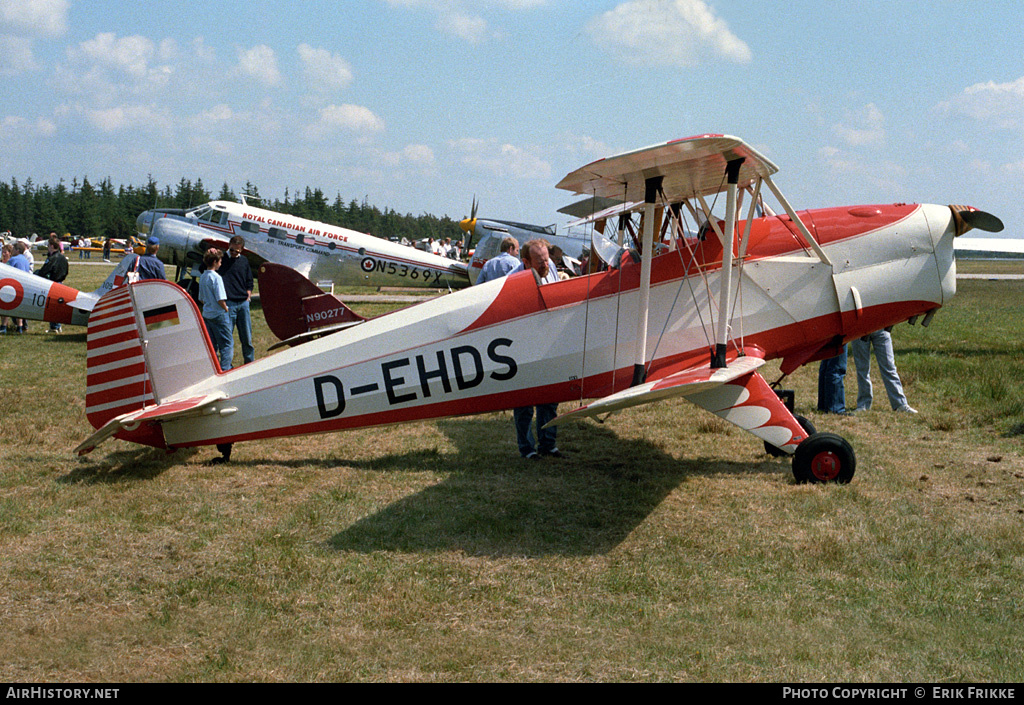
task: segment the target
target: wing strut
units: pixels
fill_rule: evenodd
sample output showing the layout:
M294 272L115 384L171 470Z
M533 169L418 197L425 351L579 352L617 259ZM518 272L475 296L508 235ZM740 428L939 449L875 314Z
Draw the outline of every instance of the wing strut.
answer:
M762 179L766 183L781 205L783 206L790 218L792 223L796 226L801 234L817 255L820 261L824 264L831 267L832 263L818 243L808 230L784 196L776 186L768 175L763 175Z
M720 291L718 327L715 352L710 366L714 369L726 368L726 354L730 319L729 314L732 291L732 273L734 253L739 174L744 158L729 160L726 166L727 192L725 224L722 239L723 252Z
M642 238L642 254L639 293L639 306L637 326L637 354L634 366L632 385L635 386L646 382L646 350L651 273L654 246L653 241L656 202L663 180L663 176L656 176L645 179L644 228Z

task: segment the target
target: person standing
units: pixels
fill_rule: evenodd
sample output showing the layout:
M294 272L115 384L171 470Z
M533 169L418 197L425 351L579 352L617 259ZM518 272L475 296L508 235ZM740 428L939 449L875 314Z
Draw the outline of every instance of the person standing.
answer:
M8 264L14 253L13 245L8 244L3 244L0 250L0 263ZM5 335L8 331L9 324L13 331L16 326L13 318L3 315L0 319L0 335Z
M557 417L557 403L547 403L534 406L521 407L513 409L513 421L516 433L518 449L522 457L529 460L538 460L543 456L561 458L565 456L556 446L557 426L543 427ZM540 285L558 282L559 278L554 264L549 257L548 243L541 239L535 239L524 244L522 248L522 262L509 275L532 268L538 277ZM537 431L535 447L532 427L535 414Z
M199 298L202 304L202 315L212 344L218 356L221 371L231 370L232 357L228 353L231 347L231 331L228 320L228 308L223 280L217 271L221 265L223 254L220 250L212 248L204 254L205 270L199 280Z
M856 410L860 412L870 410L873 398L872 383L870 378L871 360L870 354L873 346L881 377L892 409L898 412L916 414L917 410L909 405L895 363L890 330L886 328L853 341L850 345L856 367L858 384L858 393Z
M56 283L63 282L67 277L69 270L69 264L61 249L61 244L55 233L51 233L48 242L48 258L41 268L35 274ZM52 322L48 325L50 331L58 334L62 332L62 324L58 322Z
M151 236L147 239L146 246L146 251L144 255L140 256L137 265L137 270L140 280L166 279L165 271L163 263L157 256L159 249L159 240L156 236Z
M847 369L847 360L848 350L846 345L844 344L840 353L834 357L822 360L819 366L817 410L827 413L846 414L846 408L844 380Z
M14 254L7 262L8 265L25 272L32 273L32 261L28 246L25 241L19 240L14 245L13 250ZM14 332L19 333L23 333L27 332L27 321L23 318L13 318L14 326Z
M475 283L479 285L488 281L501 278L520 266L519 253L519 242L513 237L509 236L504 238L500 244L500 254L485 262Z
M229 240L229 249L222 261L219 273L223 280L227 298L229 325L228 359L232 360L234 351L233 331L237 329L243 356L243 365L253 362L255 358L250 313L250 303L254 285L254 279L248 258L243 255L245 244L244 237L236 235Z

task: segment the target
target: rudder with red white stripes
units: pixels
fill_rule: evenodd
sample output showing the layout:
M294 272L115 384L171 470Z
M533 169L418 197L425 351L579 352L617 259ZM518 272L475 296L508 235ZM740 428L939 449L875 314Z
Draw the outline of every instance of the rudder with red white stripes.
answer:
M161 403L190 388L214 378L220 370L198 308L185 291L170 282L153 279L117 289L103 296L93 310L88 323L86 413L93 428L99 428L117 416Z

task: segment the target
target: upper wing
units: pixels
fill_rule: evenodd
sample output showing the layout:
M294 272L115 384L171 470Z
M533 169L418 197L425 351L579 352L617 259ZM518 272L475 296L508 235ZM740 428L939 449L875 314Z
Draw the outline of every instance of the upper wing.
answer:
M622 201L644 201L645 179L658 176L664 177L662 188L669 202L674 202L699 195L709 195L725 190L725 169L728 162L743 158L738 184L742 186L751 183L759 176L769 176L779 170L773 163L737 137L722 135L702 135L662 143L599 160L580 168L566 176L557 186L561 189L597 197L613 198Z

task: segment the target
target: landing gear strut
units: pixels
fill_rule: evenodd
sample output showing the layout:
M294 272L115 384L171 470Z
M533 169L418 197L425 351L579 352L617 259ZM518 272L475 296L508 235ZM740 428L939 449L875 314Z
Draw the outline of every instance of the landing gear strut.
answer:
M808 437L816 433L816 427L805 417L800 415L795 415L795 418L806 433ZM783 457L789 454L785 451L772 444L764 440L764 447L766 452L773 457Z

